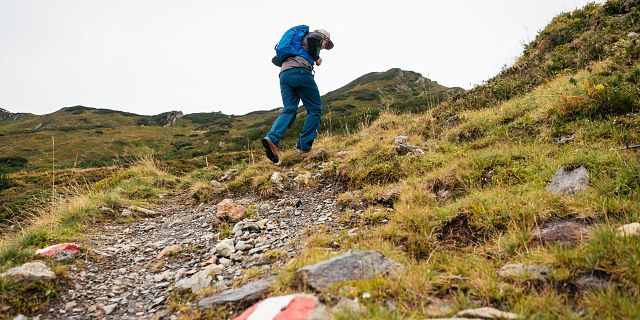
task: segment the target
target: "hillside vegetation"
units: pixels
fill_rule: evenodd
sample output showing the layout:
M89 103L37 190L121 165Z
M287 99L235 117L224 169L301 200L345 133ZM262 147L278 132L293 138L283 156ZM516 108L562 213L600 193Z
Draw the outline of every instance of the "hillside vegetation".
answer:
M596 4L556 17L527 48L517 63L483 85L421 114L386 113L368 128L348 137L326 137L317 144L334 156L340 151L349 151L345 157L332 156L324 172L346 184L349 190L338 197L344 208L342 221L360 229L355 237L329 230L314 231L304 252L281 273L281 292L291 292L293 273L299 267L350 249L377 249L406 266L405 276L344 283L356 288L348 296L354 298L370 292L372 298L359 301L367 306L367 317L345 315L344 319L420 319L432 315L449 316L468 307L492 306L535 318L636 318L640 316L638 267L640 259L640 237L621 236L616 228L640 220L640 124L638 98L640 87L639 44L635 30L640 30L640 5L635 1L611 1L601 6ZM589 187L573 196L558 196L545 189L560 167L588 169ZM247 168L242 185L252 185L267 191L274 188L268 180L270 173L281 169L265 163ZM540 230L559 225L574 225L582 236L571 241L541 241ZM499 275L502 267L511 263L546 268L548 274L540 278L525 273L516 278ZM400 135L409 136L408 143L426 151L399 155L393 140ZM576 231L557 228L557 237L569 240ZM395 189L397 199L385 202L383 193ZM303 172L304 167L286 158L283 163ZM331 296L344 295L337 286ZM393 301L396 309L388 309L388 301Z
M274 172L304 173L321 169L323 181L331 180L343 190L337 199L342 211L337 218L345 230L308 225L305 249L282 268L276 269L277 283L274 294L298 292L301 288L293 282L296 269L352 249L376 249L404 266L400 274L372 279L342 282L321 295L329 302L336 297L358 298L365 311L359 315L344 312L337 319L418 319L453 316L462 309L490 306L534 319L632 319L640 317L640 236L621 235L617 228L640 220L640 104L640 34L640 1L618 0L586 7L557 17L526 47L521 59L492 79L468 92L460 92L436 105L424 92L421 82L444 95L452 92L399 70L367 75L343 89L358 94L345 97L340 89L323 96L336 127L340 106L369 100L389 108L356 132L323 135L313 146L328 151L321 165L310 164L306 157L286 149L280 167L262 158L232 165L238 171L223 183L227 196L248 193L257 197L276 198L285 196L285 191L269 179ZM221 174L219 168L201 168L180 179L158 169L156 162L144 162L98 183L99 189L81 200L80 205L60 210L55 224L41 238L37 225L4 245L0 258L4 269L34 257L28 253L39 245L82 238L82 225L113 218L101 215L96 206L112 203L120 206L174 190L189 189L199 201L212 201L215 187L206 182ZM546 189L559 168L574 169L583 167L588 173L588 187L573 194L558 195ZM170 299L172 311L183 319L225 317L223 313L212 314L186 305L196 298L178 294ZM11 301L15 310L31 310L32 306L21 306L14 297L23 290L0 283L0 297ZM203 123L228 121L213 115L199 115L179 120ZM522 274L504 276L503 267L518 264L532 268ZM390 79L402 79L408 90L394 82L370 87L366 84ZM33 299L45 303L48 290L32 291ZM297 188L312 188L317 178L308 177ZM220 224L219 235L230 234L232 225ZM404 136L408 145L400 149L395 139ZM266 120L265 113L246 116Z

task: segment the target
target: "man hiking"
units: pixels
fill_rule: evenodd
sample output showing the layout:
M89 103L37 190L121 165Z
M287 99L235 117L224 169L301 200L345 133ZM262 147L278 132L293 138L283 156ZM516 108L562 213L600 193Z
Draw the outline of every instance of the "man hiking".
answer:
M278 145L285 132L295 122L299 103L301 99L306 109L307 115L296 148L296 152L313 152L312 147L313 142L317 135L320 124L322 109L321 101L318 88L314 79L314 64L318 66L322 65L322 58L319 56L321 49L331 50L334 45L330 38L330 34L326 30L320 29L310 32L307 26L301 25L290 29L285 33L276 47L276 55L271 61L281 68L279 76L281 93L284 107L281 113L274 122L270 131L261 141L264 147L268 159L275 163L280 162Z

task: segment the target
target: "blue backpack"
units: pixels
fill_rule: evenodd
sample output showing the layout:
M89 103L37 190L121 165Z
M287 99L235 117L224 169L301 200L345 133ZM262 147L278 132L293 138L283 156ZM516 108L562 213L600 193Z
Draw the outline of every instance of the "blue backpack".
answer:
M276 57L274 57L274 64L280 66L289 56L300 56L305 58L313 66L315 62L314 59L302 47L302 40L309 32L309 27L306 25L300 25L291 28L285 32L275 48L276 53Z

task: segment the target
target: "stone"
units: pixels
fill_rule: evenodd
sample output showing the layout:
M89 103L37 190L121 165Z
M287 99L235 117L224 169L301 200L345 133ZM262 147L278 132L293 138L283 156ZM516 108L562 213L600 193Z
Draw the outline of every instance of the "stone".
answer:
M395 147L396 152L400 155L406 155L411 152L418 150L422 150L417 146L408 144L400 144Z
M190 277L188 278L182 279L175 283L175 287L181 289L189 289L195 293L205 288L209 287L213 279L212 273L218 273L223 270L222 266L216 265L212 265L204 268L203 270L199 271Z
M435 298L431 299L429 305L426 307L425 314L430 317L444 317L449 315L453 313L454 309L445 301L440 299Z
M455 317L481 318L482 319L505 319L509 320L522 319L523 317L517 314L508 312L504 312L490 307L482 307L484 308L470 309L464 310L457 313Z
M225 185L220 182L216 180L213 180L210 182L210 186L216 189L223 189Z
M15 320L29 320L29 318L27 316L20 314L16 316L12 319Z
M349 151L340 151L336 153L336 156L340 157L344 157L348 155L349 153Z
M332 285L341 281L350 280L368 279L380 275L385 275L399 268L401 266L394 261L386 258L383 254L377 251L351 251L330 259L322 261L316 264L303 267L297 270L296 275L296 279L301 283L317 291L323 291L327 289Z
M238 241L235 245L235 250L239 250L241 251L246 249L247 247L247 243L244 241Z
M320 149L318 150L310 153L310 155L305 159L308 161L316 161L320 162L328 160L329 157L327 151L322 149Z
M215 251L218 256L226 257L230 257L231 254L235 252L235 248L234 241L233 239L225 239L221 241L215 246Z
M546 190L557 195L564 196L569 196L573 195L579 191L586 189L589 185L589 181L588 172L586 168L582 166L574 169L562 166L556 172L550 183L547 186Z
M157 213L155 211L137 206L133 205L127 208L133 212L137 212L142 214L145 216L155 216Z
M629 32L627 35L628 38L633 39L637 38L640 34L639 34L635 32Z
M282 184L283 180L282 174L279 172L274 172L271 176L270 181L274 184L278 185Z
M575 139L575 135L571 134L572 135L563 135L556 137L553 139L556 144L564 144L572 141Z
M274 277L269 277L263 279L251 282L239 287L227 290L213 296L201 299L198 304L201 307L211 307L231 303L237 306L244 306L252 303L262 298L267 293L274 281Z
M102 308L105 314L108 315L112 313L118 305L117 303L113 303L115 304L105 305L107 306L102 306Z
M410 137L401 135L394 138L393 143L397 145L404 144L406 144L408 142L409 138Z
M239 315L236 319L285 319L308 320L327 320L332 319L326 308L315 296L304 294L291 294L293 295L270 297L258 302Z
M260 205L259 209L260 213L264 214L268 213L271 209L270 205L268 203L264 203Z
M233 261L227 258L221 258L220 260L219 258L219 262L222 266L226 267L230 267L233 266Z
M366 314L366 308L359 304L357 300L353 300L341 297L337 304L329 309L331 313L336 314L347 314L355 316L362 315Z
M616 229L616 234L621 237L630 236L640 236L640 223L635 222L637 223L632 223L621 226L620 227Z
M582 276L571 282L580 290L601 290L606 289L609 285L609 281L593 276Z
M378 195L376 198L376 202L383 205L387 206L391 206L399 200L401 195L401 189L397 187L395 187L386 190Z
M225 199L216 205L217 211L216 216L221 219L227 219L233 222L237 222L243 219L246 215L246 211L245 207L240 204L236 203L231 199Z
M166 257L178 254L179 253L182 251L182 247L179 245L173 245L166 247L162 250L160 252L157 256L156 259L160 259L166 256Z
M546 223L532 231L531 236L531 241L534 243L547 244L558 243L568 245L573 245L579 241L586 239L589 235L589 231L585 225L572 220L561 220L557 221Z
M1 278L19 282L24 281L52 280L56 278L55 273L42 261L34 261L23 264L19 267L12 268L5 272L0 275Z
M239 221L241 222L236 223L233 228L232 230L232 234L234 234L238 232L238 231L242 231L245 225L244 221Z
M300 174L294 178L294 181L299 184L308 184L310 179L311 178L309 173L305 174Z
M499 270L498 275L503 278L509 279L524 280L542 280L546 278L549 274L549 269L543 265L529 264L506 264Z
M55 257L57 261L68 260L73 259L80 251L79 246L74 243L62 243L47 247L42 249L36 250L35 254L40 256L51 257L51 256Z
M71 301L65 304L65 308L63 308L67 311L70 311L71 310L77 306L77 302L73 301Z

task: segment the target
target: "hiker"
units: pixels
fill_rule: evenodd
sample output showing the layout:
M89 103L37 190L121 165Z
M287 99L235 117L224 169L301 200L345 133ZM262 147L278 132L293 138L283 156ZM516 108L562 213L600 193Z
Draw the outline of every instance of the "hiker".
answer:
M268 159L275 163L280 162L278 145L285 132L295 122L299 103L302 100L307 112L303 128L296 146L296 151L304 153L313 152L312 147L313 142L317 135L320 124L322 109L319 91L314 78L314 64L318 66L322 65L322 58L319 56L321 49L331 50L334 46L329 34L326 30L320 29L310 32L307 26L302 25L289 29L276 46L276 55L271 61L281 68L279 75L280 81L280 88L284 107L281 113L274 122L270 131L261 141L265 149Z

